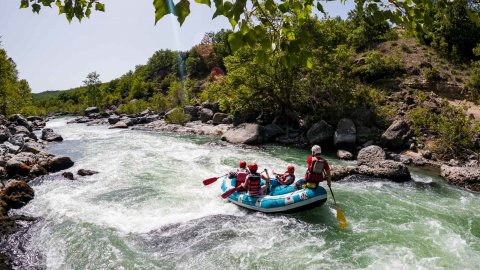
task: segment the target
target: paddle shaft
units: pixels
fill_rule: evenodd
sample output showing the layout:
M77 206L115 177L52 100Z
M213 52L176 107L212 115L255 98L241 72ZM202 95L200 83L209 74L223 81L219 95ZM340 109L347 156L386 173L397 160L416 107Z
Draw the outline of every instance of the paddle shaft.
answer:
M336 202L335 197L330 185L328 185L329 188L333 198L335 206L336 204L337 206Z

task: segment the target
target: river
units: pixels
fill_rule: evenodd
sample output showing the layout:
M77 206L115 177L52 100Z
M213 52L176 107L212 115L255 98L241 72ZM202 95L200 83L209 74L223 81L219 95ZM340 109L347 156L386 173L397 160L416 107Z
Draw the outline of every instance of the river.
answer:
M332 185L338 203L350 225L345 231L338 228L331 199L321 207L301 213L268 215L246 211L220 198L219 182L208 186L201 185L203 179L224 174L241 160L257 161L260 169L267 168L281 171L289 162L297 167L297 176L306 170L307 151L288 147L272 146L244 148L228 144L215 138L108 129L104 126L67 125L65 119L51 120L47 125L63 136L64 142L50 145L46 151L69 156L76 162L70 172L82 168L100 171L95 176L77 177L76 181L64 180L59 177L48 177L32 183L36 195L34 200L18 212L41 218L29 230L30 239L22 245L32 256L24 258L23 268L35 265L48 269L350 269L478 269L480 262L480 195L447 184L433 172L416 169L412 171L414 181L401 184L364 178L355 178L351 181L337 182ZM333 164L346 163L330 157Z

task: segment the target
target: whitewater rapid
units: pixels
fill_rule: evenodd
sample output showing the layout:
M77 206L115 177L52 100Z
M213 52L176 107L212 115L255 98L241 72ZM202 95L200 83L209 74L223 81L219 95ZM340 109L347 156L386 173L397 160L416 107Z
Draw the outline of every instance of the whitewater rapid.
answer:
M200 137L111 129L104 126L87 126L80 124L66 124L66 118L49 121L48 126L63 136L64 142L48 146L48 152L70 156L76 163L69 171L75 172L81 168L99 171L95 176L79 177L73 181L51 176L32 182L36 198L19 212L41 218L29 231L30 237L25 247L38 255L30 262L51 269L477 269L480 264L480 195L448 185L434 173L418 170L413 171L414 182L401 184L364 178L333 184L336 199L351 225L346 231L337 227L334 210L330 201L323 206L306 212L284 215L270 215L248 212L220 198L219 182L206 187L201 184L203 179L224 174L235 166L239 160L257 161L260 168L281 170L291 163L296 165L298 177L305 169L306 151L282 146L250 147L235 146L210 137ZM333 159L331 163L344 163Z

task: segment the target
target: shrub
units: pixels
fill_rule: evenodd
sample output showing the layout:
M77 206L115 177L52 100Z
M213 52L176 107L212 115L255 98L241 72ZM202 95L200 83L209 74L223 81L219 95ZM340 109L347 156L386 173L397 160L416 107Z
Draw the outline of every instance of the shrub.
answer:
M387 77L393 77L400 74L404 73L405 69L403 63L400 58L388 57L382 57L379 52L373 51L368 53L365 57L365 64L360 66L353 69L353 73L361 78L367 82L372 82L379 79Z
M136 100L136 101L125 104L117 109L117 112L131 115L132 114L136 114L141 112L144 110L149 108L149 104L146 101L142 100Z
M177 124L184 125L191 120L191 116L185 113L181 107L177 107L170 113L168 115L165 119L167 123L172 124Z
M427 81L427 82L432 83L442 79L438 70L434 68L429 68L424 70L424 75Z
M403 43L401 45L401 50L404 52L409 53L409 54L413 52L411 48L407 45Z

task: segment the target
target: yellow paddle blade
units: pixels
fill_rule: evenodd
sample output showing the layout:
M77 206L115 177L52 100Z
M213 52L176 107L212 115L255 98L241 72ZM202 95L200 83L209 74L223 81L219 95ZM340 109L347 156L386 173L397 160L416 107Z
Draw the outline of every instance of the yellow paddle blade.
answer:
M345 216L341 210L337 207L337 217L336 217L340 228L342 229L346 229L348 226L347 220L346 220Z

